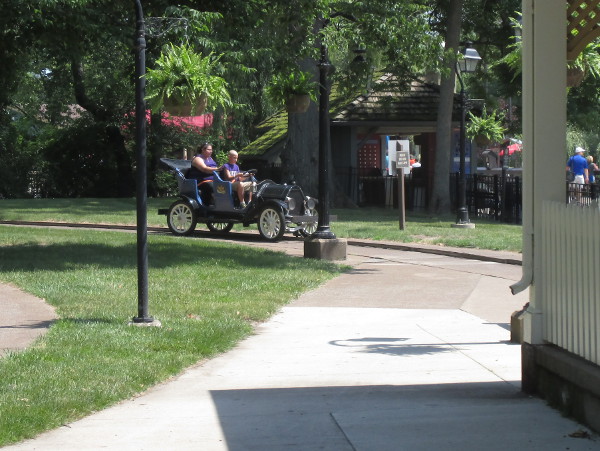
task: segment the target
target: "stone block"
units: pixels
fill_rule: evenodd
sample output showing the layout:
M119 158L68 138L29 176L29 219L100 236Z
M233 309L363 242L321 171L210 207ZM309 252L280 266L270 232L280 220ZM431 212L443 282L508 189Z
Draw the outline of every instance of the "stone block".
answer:
M304 258L312 258L331 261L342 260L346 260L347 256L347 240L335 238L331 239L319 239L307 238L304 242Z

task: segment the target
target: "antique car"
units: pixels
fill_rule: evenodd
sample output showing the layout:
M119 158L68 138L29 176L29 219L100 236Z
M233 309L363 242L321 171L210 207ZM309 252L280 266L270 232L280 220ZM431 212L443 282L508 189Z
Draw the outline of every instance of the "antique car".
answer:
M245 227L256 223L260 234L265 239L271 241L280 240L287 231L299 236L308 236L317 229L318 215L316 208L316 199L305 195L299 186L292 184L279 184L270 180L256 181L254 170L246 171L254 182L252 201L242 208L238 205L237 197L232 191L231 183L223 180L218 172L214 171L213 197L210 201L201 197L198 187L198 181L185 177L191 167L191 161L175 159L161 158L161 162L173 172L177 179L180 198L171 204L168 209L159 209L157 213L167 215L167 224L173 234L182 236L191 234L198 223L204 223L210 231L224 233L229 232L235 224L241 224Z

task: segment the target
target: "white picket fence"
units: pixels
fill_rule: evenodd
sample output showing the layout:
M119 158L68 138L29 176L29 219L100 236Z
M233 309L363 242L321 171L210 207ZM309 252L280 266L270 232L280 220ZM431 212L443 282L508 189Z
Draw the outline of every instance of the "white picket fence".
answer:
M542 257L545 262L540 297L544 320L544 339L593 363L600 364L600 213L597 202L588 207L583 207L556 202L545 202L542 209L542 242L535 245L541 245Z

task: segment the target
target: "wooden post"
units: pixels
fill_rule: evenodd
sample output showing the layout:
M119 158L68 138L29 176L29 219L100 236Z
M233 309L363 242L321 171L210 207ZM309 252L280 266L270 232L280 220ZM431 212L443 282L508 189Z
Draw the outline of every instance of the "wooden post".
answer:
M404 167L410 167L409 151L403 149L398 141L396 144L396 166L398 178L398 192L399 222L400 231L405 229L406 216L405 213L405 198Z
M398 196L399 218L399 229L404 231L405 227L406 218L405 211L405 179L404 172L403 168L399 168L397 173L398 177Z

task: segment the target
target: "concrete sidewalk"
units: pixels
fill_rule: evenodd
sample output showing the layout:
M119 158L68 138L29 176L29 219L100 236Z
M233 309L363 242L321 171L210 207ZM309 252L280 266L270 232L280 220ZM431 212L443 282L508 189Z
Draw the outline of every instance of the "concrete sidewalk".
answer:
M9 285L0 284L0 357L10 351L18 351L25 348L47 330L47 329L57 317L53 307L36 297Z
M520 391L520 346L509 342L509 315L526 303L526 295L511 296L507 287L520 277L520 267L499 262L385 248L348 246L352 271L306 293L258 328L255 334L224 355L192 367L173 380L157 386L142 395L5 450L81 450L110 449L127 450L459 450L583 450L600 449L597 437L579 438L586 429L559 414L539 399L524 396ZM301 243L287 242L271 246L301 256Z

